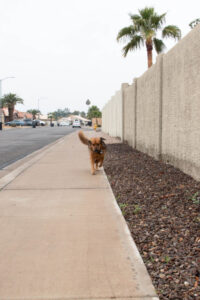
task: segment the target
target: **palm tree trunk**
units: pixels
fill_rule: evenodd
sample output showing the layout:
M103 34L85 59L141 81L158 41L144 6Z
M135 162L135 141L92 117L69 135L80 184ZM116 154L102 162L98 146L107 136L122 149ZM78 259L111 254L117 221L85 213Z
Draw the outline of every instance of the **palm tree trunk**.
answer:
M12 121L13 120L14 106L13 104L12 106L8 106L9 116L9 121Z
M152 49L153 51L152 41L148 42L146 42L147 55L148 63L148 67L149 69L152 65Z

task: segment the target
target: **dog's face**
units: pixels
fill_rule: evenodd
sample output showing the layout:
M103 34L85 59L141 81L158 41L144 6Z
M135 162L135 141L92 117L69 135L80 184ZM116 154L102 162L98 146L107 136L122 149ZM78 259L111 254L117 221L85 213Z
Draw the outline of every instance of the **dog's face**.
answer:
M94 152L94 153L98 153L100 154L102 150L105 150L105 145L104 141L105 139L101 137L102 138L91 138L88 143L89 145L90 150Z

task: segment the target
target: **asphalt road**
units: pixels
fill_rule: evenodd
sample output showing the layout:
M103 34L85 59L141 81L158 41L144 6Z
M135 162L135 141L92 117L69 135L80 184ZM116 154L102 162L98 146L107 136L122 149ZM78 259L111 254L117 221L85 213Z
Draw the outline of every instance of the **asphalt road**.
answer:
M13 163L31 153L47 145L64 136L78 129L73 129L70 127L38 127L34 128L30 127L31 128L26 128L12 129L0 131L0 170L4 168L10 164Z

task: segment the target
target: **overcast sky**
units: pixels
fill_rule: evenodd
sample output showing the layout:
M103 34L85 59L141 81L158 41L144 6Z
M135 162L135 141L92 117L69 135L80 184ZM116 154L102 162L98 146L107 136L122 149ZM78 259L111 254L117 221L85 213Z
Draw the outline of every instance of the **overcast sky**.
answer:
M147 69L146 49L136 51L128 54L127 58L123 58L121 50L124 44L116 42L117 33L122 28L130 25L129 13L135 13L146 6L153 6L159 14L167 11L166 24L176 24L182 31L183 38L190 30L189 23L193 20L200 17L200 0L181 1L169 0L165 1L157 0L152 1L148 0L53 0L0 0L0 79L9 76L15 76L15 79L8 79L2 82L3 94L12 92L24 99L24 105L18 105L17 108L23 111L34 108L38 108L44 113L67 107L71 110L87 110L85 103L87 99L91 100L92 104L102 108L123 82L132 83L134 77L140 76ZM175 43L171 41L166 43L168 51Z

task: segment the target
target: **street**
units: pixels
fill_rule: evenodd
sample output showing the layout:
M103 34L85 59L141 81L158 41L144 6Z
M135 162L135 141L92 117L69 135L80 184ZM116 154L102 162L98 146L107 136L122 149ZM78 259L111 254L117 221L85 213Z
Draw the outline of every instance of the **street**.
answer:
M55 141L63 136L67 135L76 130L69 127L38 127L34 128L30 127L31 128L22 128L12 129L0 131L0 170L22 158L31 153Z

